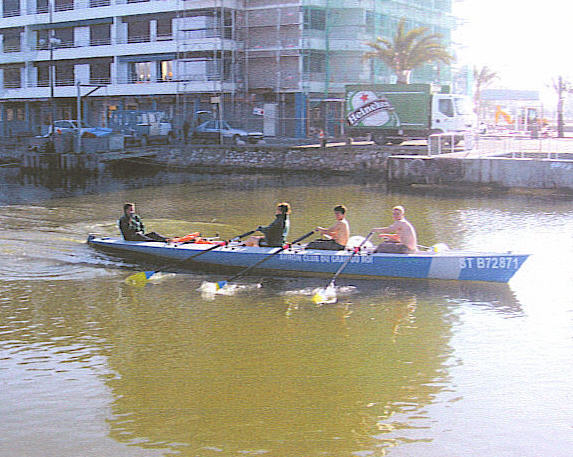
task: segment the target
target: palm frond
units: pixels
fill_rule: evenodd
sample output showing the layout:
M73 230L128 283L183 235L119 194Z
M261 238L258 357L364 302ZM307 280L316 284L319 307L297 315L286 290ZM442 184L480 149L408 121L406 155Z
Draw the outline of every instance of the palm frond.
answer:
M399 76L429 62L438 61L448 64L455 60L447 51L441 42L443 38L441 34L435 33L429 33L428 27L418 27L405 32L406 22L403 17L398 24L396 32L391 40L386 39L381 37L377 37L375 42L370 42L366 43L372 50L365 53L363 57L367 60L372 59L377 59L381 61L389 67Z

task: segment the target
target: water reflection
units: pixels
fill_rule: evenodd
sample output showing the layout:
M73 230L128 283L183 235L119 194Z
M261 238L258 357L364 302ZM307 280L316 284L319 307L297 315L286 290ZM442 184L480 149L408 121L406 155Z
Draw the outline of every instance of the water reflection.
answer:
M131 303L124 308L124 319L129 322L130 338L119 341L108 361L118 375L107 383L114 395L112 409L115 417L110 422L113 436L120 441L153 447L165 447L189 456L208 449L220 449L226 456L238 453L265 452L283 455L319 455L327 448L336 456L384 445L387 438L380 436L396 414L417 414L447 383L448 345L450 321L441 312L416 310L416 298L412 295L361 306L348 304L329 308L306 307L286 318L285 304L279 295L262 291L255 295L228 297L206 305L199 300L193 300L193 311L171 305L158 293L154 294L152 307L142 292L129 289ZM149 316L142 318L142 308L157 317L150 322ZM162 340L162 347L152 346L156 339Z
M167 449L185 455L195 455L209 449L219 449L225 455L263 451L283 455L321 455L326 448L336 456L388 446L408 431L420 434L419 439L429 439L417 424L428 420L423 411L449 383L448 374L452 350L449 343L456 312L446 300L423 298L425 304L419 307L417 295L396 288L390 293L365 296L329 308L300 303L295 313L286 313L292 304L286 294L264 288L245 296L224 297L214 302L203 302L195 289L201 282L181 275L148 289L135 289L100 278L39 289L4 282L1 344L4 361L20 373L21 379L37 384L40 376L56 372L66 381L82 380L88 372L95 373L111 393L109 424L112 439L150 449ZM55 405L67 403L67 396L49 389L42 395ZM24 414L14 406L14 414ZM56 304L51 297L60 297Z

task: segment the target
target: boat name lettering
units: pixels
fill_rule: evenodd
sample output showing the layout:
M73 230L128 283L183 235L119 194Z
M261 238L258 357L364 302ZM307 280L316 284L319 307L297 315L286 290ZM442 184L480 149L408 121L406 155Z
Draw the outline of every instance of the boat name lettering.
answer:
M301 256L297 254L280 254L279 257L282 260L293 261L298 262L302 262L302 260L303 260Z
M518 257L509 257L501 256L499 257L466 257L460 259L460 263L461 269L517 269L519 266Z
M299 262L306 262L329 263L342 263L348 260L348 256L344 255L311 255L289 254L279 254L279 259L284 261ZM373 264L373 256L356 256L350 259L350 263Z

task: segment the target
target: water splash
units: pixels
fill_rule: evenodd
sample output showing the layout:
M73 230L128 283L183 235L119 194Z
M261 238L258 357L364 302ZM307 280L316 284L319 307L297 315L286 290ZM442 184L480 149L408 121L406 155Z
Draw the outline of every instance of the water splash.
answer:
M214 299L217 295L232 296L238 293L248 291L256 290L261 288L261 283L251 284L227 284L223 287L219 287L218 283L203 281L200 286L197 290L201 292L202 298L207 299Z

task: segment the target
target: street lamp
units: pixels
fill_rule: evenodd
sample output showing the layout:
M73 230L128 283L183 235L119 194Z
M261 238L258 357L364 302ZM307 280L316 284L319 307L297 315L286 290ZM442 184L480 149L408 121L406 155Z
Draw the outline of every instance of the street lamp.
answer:
M48 44L49 56L49 63L48 70L50 93L51 119L50 134L51 152L54 152L54 144L55 126L54 124L56 115L55 94L55 79L54 52L54 48L59 46L61 44L61 40L56 37L54 33L53 22L53 1L48 1L49 23L49 31L47 41L47 43L43 40L40 40L40 44Z

